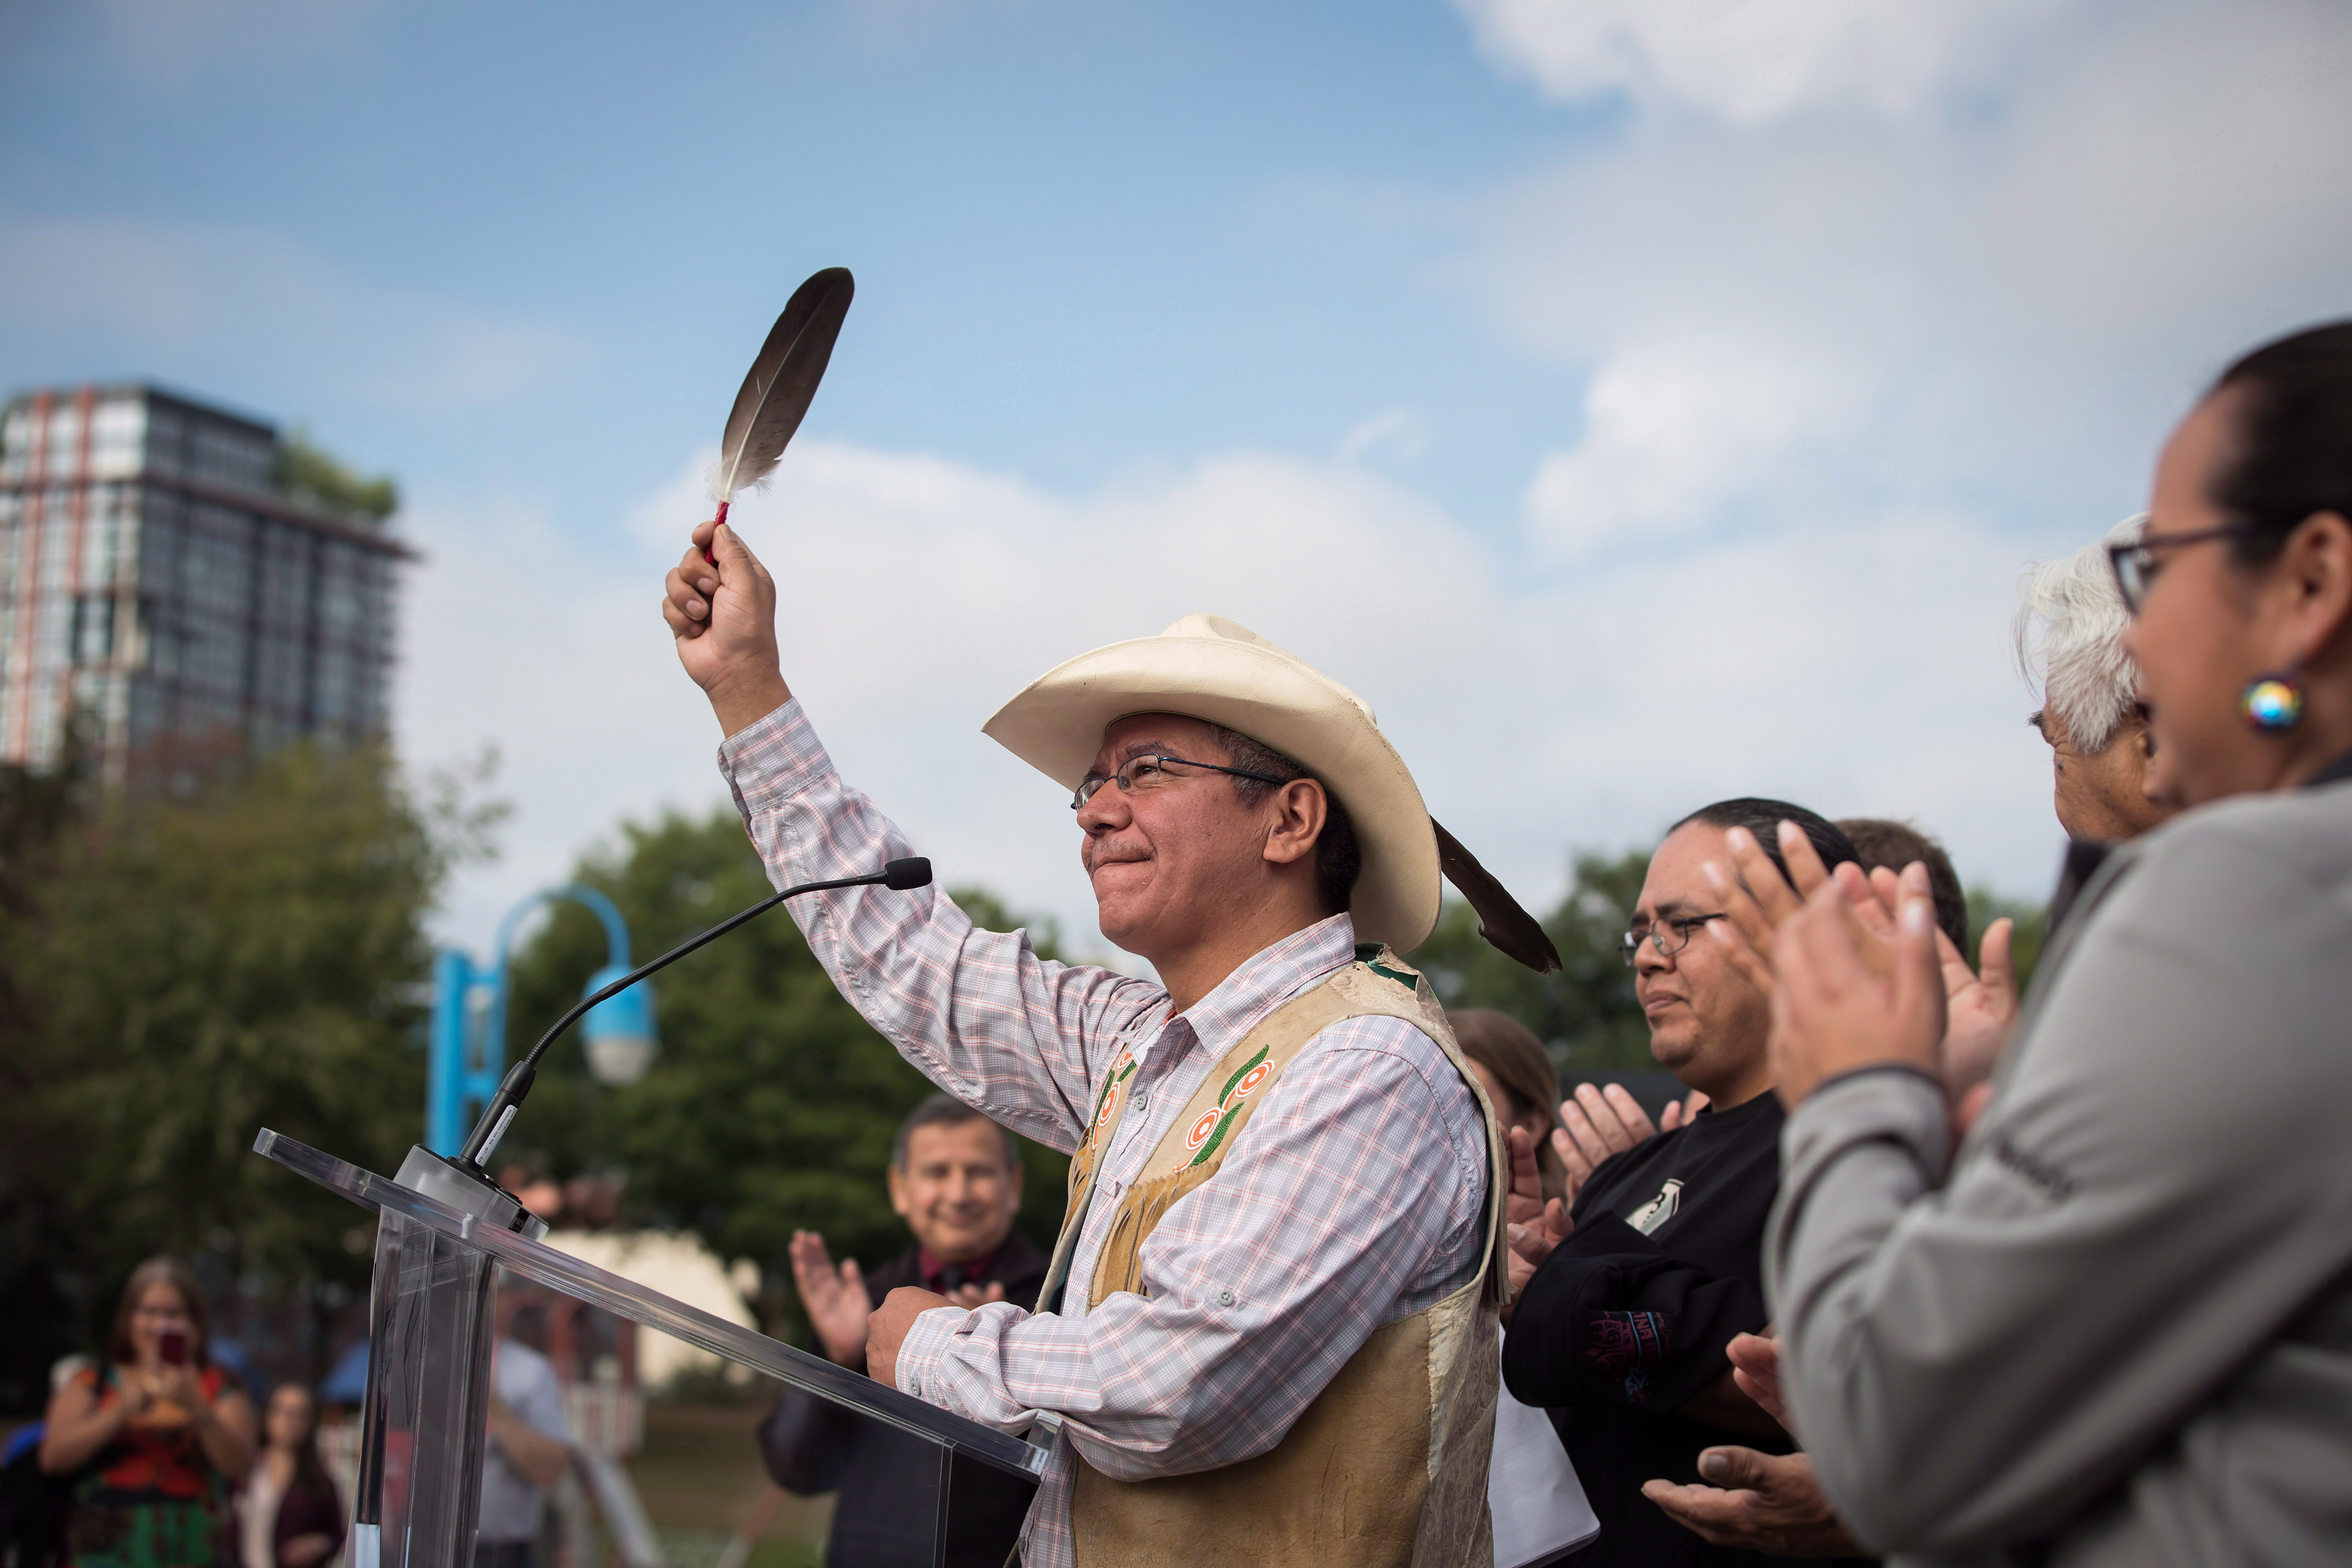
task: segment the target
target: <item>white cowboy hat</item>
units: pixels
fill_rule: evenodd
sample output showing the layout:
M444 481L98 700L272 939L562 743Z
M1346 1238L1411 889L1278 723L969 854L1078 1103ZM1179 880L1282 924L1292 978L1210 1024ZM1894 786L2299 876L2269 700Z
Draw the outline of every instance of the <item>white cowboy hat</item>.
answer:
M1339 799L1354 826L1363 864L1349 906L1359 941L1408 952L1426 941L1439 918L1442 870L1469 895L1496 945L1539 970L1559 963L1538 924L1432 819L1412 776L1361 699L1286 651L1224 616L1199 614L1183 617L1160 635L1100 647L1055 667L1010 700L983 726L983 731L1065 788L1075 790L1093 764L1107 726L1131 714L1164 711L1228 727L1295 760Z

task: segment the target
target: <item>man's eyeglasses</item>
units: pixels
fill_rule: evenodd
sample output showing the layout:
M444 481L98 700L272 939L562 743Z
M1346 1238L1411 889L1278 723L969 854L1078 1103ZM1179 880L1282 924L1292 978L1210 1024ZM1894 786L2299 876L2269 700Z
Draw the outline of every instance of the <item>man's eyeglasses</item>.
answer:
M1724 912L1698 916L1668 918L1647 927L1635 927L1621 934L1621 955L1628 967L1635 964L1640 947L1647 941L1664 957L1672 957L1685 948L1697 929L1711 921L1727 918Z
M2242 523L2182 533L2158 535L2107 545L2107 552L2116 582L2128 613L2136 616L2140 611L2161 564L2158 551L2219 540L2247 537L2252 531Z
M1104 784L1115 782L1123 792L1148 791L1168 782L1186 775L1179 770L1195 769L1220 773L1270 784L1279 784L1289 781L1228 766L1196 762L1170 755L1148 754L1128 758L1110 775L1090 774L1076 788L1071 805L1074 811L1081 809Z

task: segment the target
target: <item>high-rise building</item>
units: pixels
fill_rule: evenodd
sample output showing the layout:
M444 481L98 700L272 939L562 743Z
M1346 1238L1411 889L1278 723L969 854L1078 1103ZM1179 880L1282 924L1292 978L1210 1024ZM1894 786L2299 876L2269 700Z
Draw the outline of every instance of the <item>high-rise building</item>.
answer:
M119 784L138 760L221 748L248 749L298 737L355 741L385 729L396 566L414 553L384 531L383 519L284 484L287 454L274 427L142 384L43 390L13 400L0 415L0 761L45 768L58 762L78 726L86 757Z

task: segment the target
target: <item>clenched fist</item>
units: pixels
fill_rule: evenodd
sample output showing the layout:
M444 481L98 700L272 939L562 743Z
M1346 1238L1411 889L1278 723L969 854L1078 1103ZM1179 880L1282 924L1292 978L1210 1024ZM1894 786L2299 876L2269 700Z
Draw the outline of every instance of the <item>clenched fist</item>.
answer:
M708 696L726 735L732 735L780 707L792 695L782 676L775 629L776 593L773 580L730 527L707 521L694 528L690 548L667 576L662 612L673 633L682 667Z

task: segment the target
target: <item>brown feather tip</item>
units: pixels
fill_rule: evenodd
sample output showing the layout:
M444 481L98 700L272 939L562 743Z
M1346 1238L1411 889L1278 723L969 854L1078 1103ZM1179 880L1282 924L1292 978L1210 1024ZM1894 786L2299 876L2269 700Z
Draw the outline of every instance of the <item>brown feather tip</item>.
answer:
M1510 892L1447 830L1433 818L1442 873L1464 896L1480 919L1480 935L1497 950L1538 973L1555 973L1563 967L1554 944L1538 921L1521 906Z

